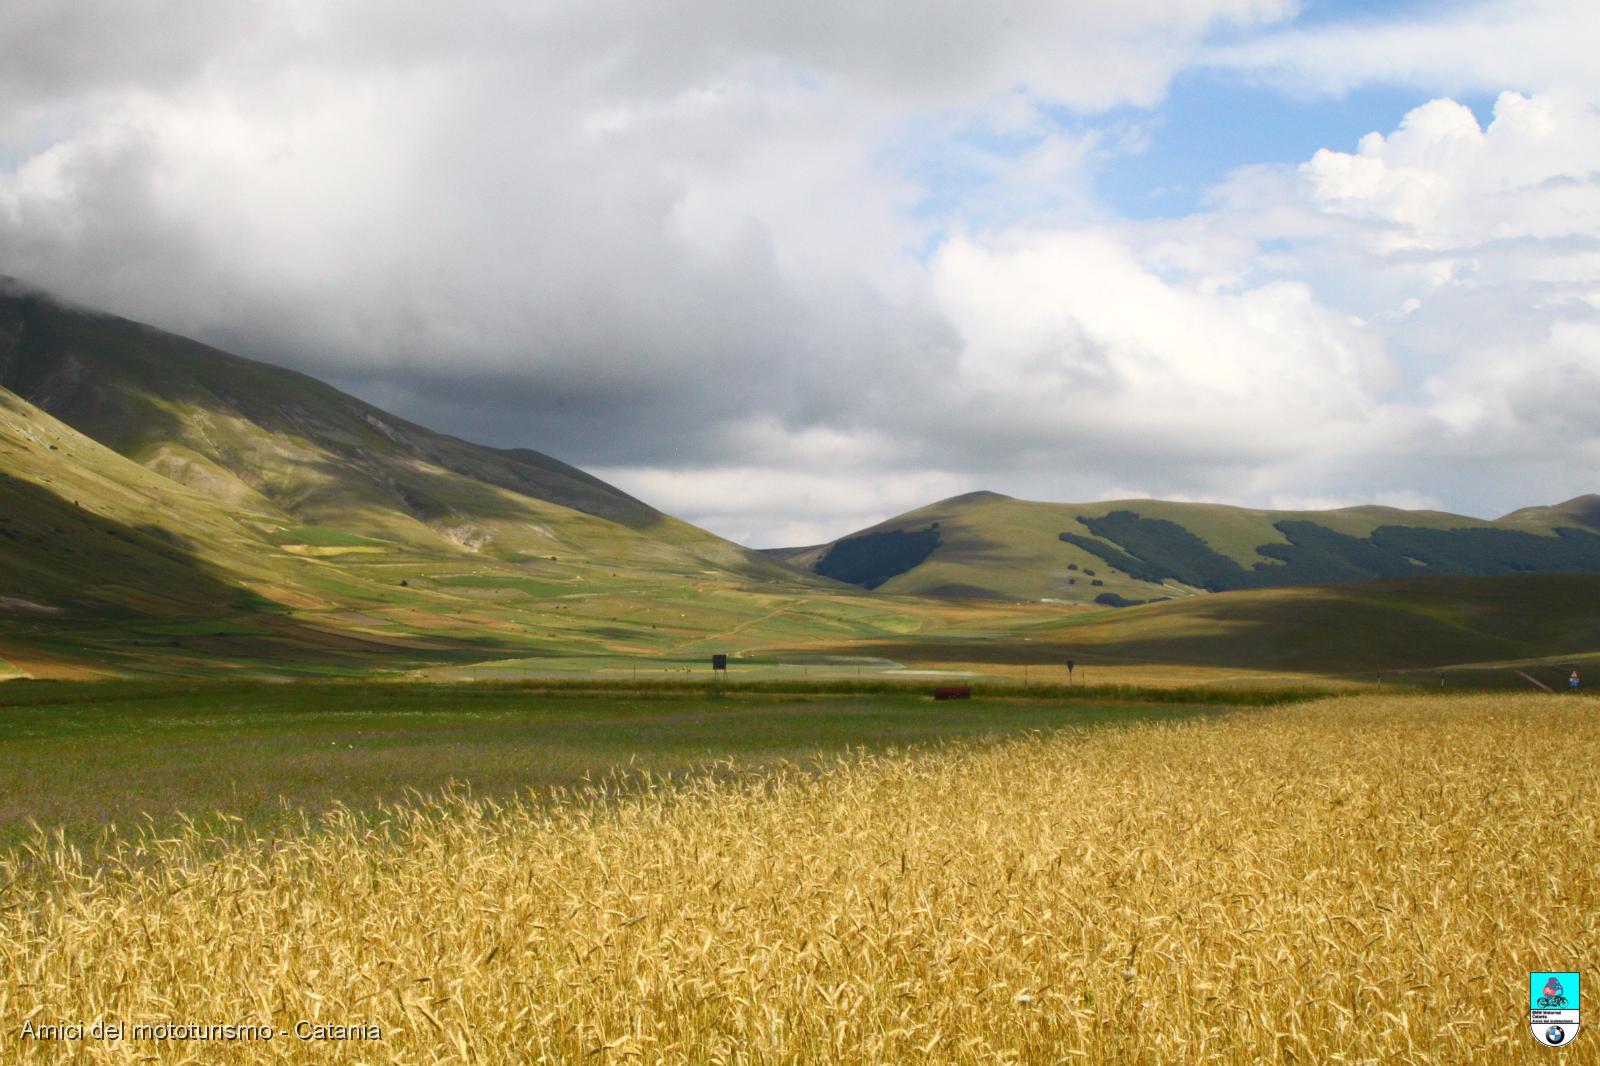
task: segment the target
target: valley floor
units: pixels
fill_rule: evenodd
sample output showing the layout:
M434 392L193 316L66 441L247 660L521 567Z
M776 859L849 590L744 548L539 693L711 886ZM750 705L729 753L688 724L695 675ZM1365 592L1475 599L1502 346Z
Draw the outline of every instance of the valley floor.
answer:
M1219 704L1028 698L1020 691L1005 698L934 702L927 687L851 695L848 685L766 693L730 684L721 689L649 683L615 693L509 684L26 683L0 687L0 842L27 837L30 824L68 828L73 840L88 843L108 824L173 826L183 817L240 819L257 831L292 828L341 804L359 812L459 785L484 798L539 795L608 780L625 789L645 775L674 778L711 768L728 776L781 767L815 767L852 752L901 750L960 741L990 742L1028 732L1074 729L1219 711Z

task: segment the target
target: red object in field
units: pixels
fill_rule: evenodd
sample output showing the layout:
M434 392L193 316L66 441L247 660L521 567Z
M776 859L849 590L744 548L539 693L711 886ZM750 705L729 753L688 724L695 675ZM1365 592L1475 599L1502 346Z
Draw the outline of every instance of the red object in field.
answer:
M947 686L939 686L934 689L934 700L970 699L972 694L970 686L962 685L949 685Z

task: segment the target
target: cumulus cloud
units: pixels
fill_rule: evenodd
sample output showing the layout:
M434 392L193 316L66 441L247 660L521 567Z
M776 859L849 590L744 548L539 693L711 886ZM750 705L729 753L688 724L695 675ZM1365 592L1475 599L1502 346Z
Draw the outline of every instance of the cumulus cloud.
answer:
M1080 448L1127 452L1168 451L1172 438L1182 438L1196 461L1251 459L1296 452L1306 446L1294 426L1334 435L1373 418L1372 394L1389 376L1380 345L1358 319L1327 310L1303 283L1285 280L1239 285L1208 277L1171 282L1138 261L1133 249L1115 236L1092 231L1026 232L985 246L960 238L943 246L933 271L939 301L962 337L962 383L994 399L1017 430L1029 427L1050 442L1078 440Z
M1300 277L1319 294L1376 324L1399 376L1398 386L1378 396L1401 432L1377 452L1387 468L1434 498L1478 500L1483 511L1507 509L1536 495L1557 498L1592 490L1594 376L1600 365L1595 294L1600 276L1600 114L1589 98L1569 91L1529 95L1501 93L1486 127L1467 108L1444 97L1413 109L1392 133L1369 133L1352 152L1324 149L1298 166L1244 173L1218 194L1225 207L1206 218L1206 226L1280 247L1263 269Z
M821 540L937 497L981 487L1053 499L1096 498L1112 487L1264 505L1276 500L1438 500L1480 512L1588 489L1570 456L1591 454L1600 289L1600 92L1576 54L1590 15L1527 2L1360 27L1295 31L1292 0L1142 0L1136 3L915 4L557 3L207 5L203 19L168 8L24 3L0 13L0 43L28 60L0 71L0 269L73 298L323 376L401 414L477 440L539 448L593 469L663 508L753 544ZM1303 158L1239 170L1190 218L1119 221L1094 194L1094 170L1106 157L1140 150L1145 129L1125 111L1158 105L1178 71L1216 64L1304 92L1335 92L1385 78L1428 88L1398 127ZM1506 89L1487 128L1447 94L1454 87ZM1528 48L1501 64L1477 36L1485 24ZM1099 125L1059 120L1123 108Z

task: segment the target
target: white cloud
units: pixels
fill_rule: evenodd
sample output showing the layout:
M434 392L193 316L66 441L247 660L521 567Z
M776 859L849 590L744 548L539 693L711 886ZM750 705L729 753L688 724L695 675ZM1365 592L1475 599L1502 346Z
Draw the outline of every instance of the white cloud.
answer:
M989 244L958 238L942 248L933 268L939 305L962 337L960 388L988 398L1011 424L1064 444L1075 442L1090 455L1119 450L1146 454L1176 450L1221 460L1293 455L1307 445L1307 433L1330 437L1375 417L1373 396L1390 378L1379 340L1359 320L1321 307L1305 284L1279 279L1251 286L1214 287L1206 276L1185 283L1165 280L1139 261L1132 246L1112 232L1091 231L1018 233Z
M1491 123L1482 128L1469 110L1445 98L1415 108L1391 134L1369 133L1351 153L1324 148L1297 168L1258 169L1239 175L1217 197L1222 206L1200 222L1208 230L1264 242L1288 234L1292 248L1267 261L1266 272L1299 278L1325 301L1348 309L1376 324L1401 382L1380 400L1399 434L1366 449L1412 489L1436 499L1476 499L1487 512L1536 498L1556 499L1594 489L1590 461L1597 443L1592 412L1600 401L1600 316L1590 298L1600 280L1600 114L1588 98L1567 92L1528 95L1506 92L1497 99ZM1211 247L1228 246L1213 234Z
M449 6L358 1L336 5L212 5L198 21L166 8L131 23L112 9L22 3L0 13L0 45L28 60L0 70L0 162L0 242L0 269L84 301L318 373L419 420L493 443L531 445L591 467L659 506L755 543L828 537L932 499L981 486L1033 498L1094 498L1121 484L1164 496L1238 501L1418 499L1478 510L1586 492L1600 375L1600 83L1588 53L1600 16L1574 4L1504 3L1398 21L1262 33L1295 13L1291 0L1030 1L998 9L965 3L757 5L727 1ZM1177 72L1205 60L1315 95L1377 82L1502 91L1489 126L1445 95L1417 108L1393 131L1232 175L1192 217L1137 224L1112 218L1090 180L1101 158L1138 151L1156 117L1063 127L1058 110L1156 104ZM1218 26L1244 43L1206 51Z
M1491 122L1485 130L1467 107L1448 99L1436 99L1410 112L1392 135L1368 134L1353 154L1323 148L1301 170L1313 203L1330 214L1391 225L1389 247L1434 249L1499 240L1519 241L1600 233L1600 204L1593 191L1600 178L1600 111L1582 98L1566 94L1525 95L1509 92L1499 95Z
M856 465L841 471L819 471L800 468L801 464L772 463L755 466L717 466L671 469L646 467L600 468L594 473L660 508L754 547L774 547L821 543L911 509L973 489L969 476L958 473Z
M1215 208L1181 220L1066 228L1034 226L948 240L931 261L934 305L955 331L957 358L943 394L963 399L940 411L953 436L1006 474L1005 491L1058 498L1079 480L1046 472L1093 469L1101 483L1139 484L1149 493L1256 504L1389 502L1495 513L1537 499L1558 499L1592 490L1592 458L1600 453L1600 320L1592 297L1600 283L1600 112L1577 94L1501 94L1486 128L1461 104L1442 98L1416 107L1392 133L1371 133L1352 153L1327 148L1299 165L1249 169L1218 191Z

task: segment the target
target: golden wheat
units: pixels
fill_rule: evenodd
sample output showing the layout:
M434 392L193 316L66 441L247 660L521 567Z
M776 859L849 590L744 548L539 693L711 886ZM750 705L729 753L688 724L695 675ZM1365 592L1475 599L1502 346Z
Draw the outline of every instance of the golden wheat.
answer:
M1212 718L842 763L824 773L668 786L642 782L629 795L504 804L455 797L386 812L377 823L344 814L291 839L219 842L195 832L124 842L90 861L45 838L0 862L0 1058L10 1061L791 1062L1377 1063L1600 1062L1600 1033L1584 1033L1562 1053L1536 1046L1522 1017L1529 969L1583 969L1600 959L1600 771L1592 754L1600 734L1589 700L1536 696L1433 699L1354 697ZM21 1027L94 1022L264 1025L285 1032L268 1041L33 1039ZM382 1039L303 1043L291 1030L297 1021L378 1025Z

